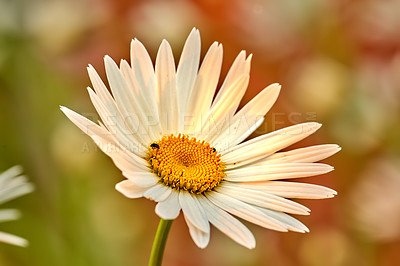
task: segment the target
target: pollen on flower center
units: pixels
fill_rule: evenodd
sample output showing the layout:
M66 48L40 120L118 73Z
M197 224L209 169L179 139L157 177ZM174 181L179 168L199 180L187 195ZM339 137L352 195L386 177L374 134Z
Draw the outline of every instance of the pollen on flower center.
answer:
M162 183L172 188L179 190L185 190L192 193L199 194L204 192L211 191L222 181L226 174L223 171L225 167L220 158L221 155L205 141L199 141L186 135L179 134L178 136L171 135L162 137L161 140L152 143L149 147L149 156L148 160L153 170L159 177Z

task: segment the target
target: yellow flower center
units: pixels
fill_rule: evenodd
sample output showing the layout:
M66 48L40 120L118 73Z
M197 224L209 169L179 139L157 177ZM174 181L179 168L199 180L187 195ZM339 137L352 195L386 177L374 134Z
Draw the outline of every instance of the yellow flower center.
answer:
M211 191L221 182L226 175L223 171L225 167L220 158L221 155L205 141L199 141L186 135L179 134L178 136L171 135L162 137L161 140L152 143L149 147L149 162L153 170L159 177L162 183L172 188L179 190L185 190L192 193L199 194L204 192Z

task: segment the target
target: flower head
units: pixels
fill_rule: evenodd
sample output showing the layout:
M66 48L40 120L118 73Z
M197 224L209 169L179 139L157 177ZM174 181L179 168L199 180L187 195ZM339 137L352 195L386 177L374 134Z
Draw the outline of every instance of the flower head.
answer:
M96 143L113 161L127 179L117 184L116 189L129 198L145 197L158 202L154 211L163 219L175 219L181 210L189 228L190 234L197 245L202 248L208 245L210 234L210 223L237 242L249 248L255 247L255 240L252 234L235 216L263 227L279 231L307 232L308 228L288 214L308 215L311 210L287 198L329 198L337 194L333 190L321 186L281 180L324 174L333 170L331 166L315 162L327 158L341 149L336 145L320 145L283 152L279 151L313 134L321 125L317 123L305 123L288 127L242 142L262 124L265 115L277 99L281 86L275 83L267 87L241 109L236 111L248 85L251 58L243 51L238 55L218 92L214 98L219 79L222 61L222 45L215 42L209 49L200 67L200 35L197 29L193 29L186 42L177 68L168 41L162 41L154 67L144 46L136 39L131 42L131 64L123 59L119 66L109 57L105 56L105 68L112 95L91 65L88 70L94 89L88 88L90 97L103 122L96 124L65 107L60 107L67 117L93 139Z
M28 182L26 176L21 176L22 168L18 166L15 166L0 174L0 204L4 203L13 199L29 193L33 191L33 185ZM4 232L0 232L0 242L3 242L15 245L21 246L25 246L28 244L27 240ZM15 220L19 218L20 214L17 210L13 209L2 209L0 212L0 222Z

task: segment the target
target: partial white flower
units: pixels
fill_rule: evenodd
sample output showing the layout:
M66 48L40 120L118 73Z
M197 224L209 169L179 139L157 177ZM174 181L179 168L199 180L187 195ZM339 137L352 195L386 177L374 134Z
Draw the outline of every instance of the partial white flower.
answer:
M21 175L23 169L19 166L15 166L0 174L0 204L4 203L33 191L33 185L29 183L26 177ZM27 240L17 236L3 232L0 232L0 242L3 242L19 246L27 246L28 242ZM4 222L18 219L20 215L19 211L14 209L0 209L0 222Z
M288 214L308 215L311 210L287 198L329 198L337 194L334 190L320 186L282 180L319 175L332 171L334 167L316 162L326 158L341 150L337 145L320 145L283 152L279 151L313 134L321 125L313 122L295 125L242 142L262 124L265 115L277 99L281 86L275 83L267 87L241 109L236 111L248 85L251 57L243 51L239 53L217 94L214 96L220 76L222 61L222 45L216 42L212 44L200 66L200 35L197 29L193 29L186 42L177 69L169 42L162 40L154 67L145 47L136 39L131 42L131 64L123 59L119 66L109 57L105 56L105 68L112 95L91 65L88 70L94 89L88 88L89 95L102 120L98 125L65 107L60 107L68 118L93 139L96 143L113 161L127 179L117 184L115 188L129 198L145 197L158 202L154 211L163 219L175 219L181 210L188 225L190 234L196 244L203 249L208 245L210 234L210 223L240 244L249 248L255 248L255 240L252 234L235 216L263 227L279 231L308 232L308 228Z

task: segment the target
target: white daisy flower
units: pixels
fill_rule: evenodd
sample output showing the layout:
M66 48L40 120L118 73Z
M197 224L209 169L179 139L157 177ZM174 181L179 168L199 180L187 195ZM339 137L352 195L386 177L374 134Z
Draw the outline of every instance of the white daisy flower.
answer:
M313 134L322 125L312 122L291 126L242 142L262 124L265 115L277 99L280 89L280 84L273 84L267 87L241 109L237 109L248 85L251 58L243 50L236 58L216 96L214 97L219 79L222 61L222 45L216 42L211 45L200 67L200 33L194 28L186 41L177 69L169 42L162 40L154 66L144 46L136 39L131 42L131 64L122 59L119 66L109 57L105 57L105 68L112 95L91 65L88 70L94 89L88 88L89 95L102 121L96 124L65 107L60 107L68 118L93 139L96 143L113 161L127 179L117 184L116 189L129 198L145 197L158 202L154 211L162 218L168 220L177 218L181 210L187 223L191 237L200 248L206 247L210 237L210 223L238 243L249 248L255 248L255 237L235 216L263 227L279 231L309 232L308 228L288 214L309 215L310 209L287 198L331 198L337 193L333 190L322 186L282 180L325 174L333 170L331 166L315 162L326 158L341 150L338 145L320 145L283 152L279 151Z
M21 166L15 166L0 174L0 204L4 203L13 199L29 193L33 191L33 185L29 183L25 176L21 176L22 170ZM0 242L3 242L19 246L27 246L28 244L27 240L17 236L3 232L0 232ZM18 219L20 215L19 211L14 209L0 209L0 222L4 222Z

